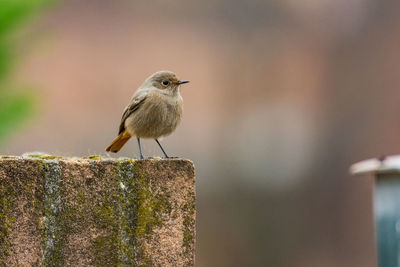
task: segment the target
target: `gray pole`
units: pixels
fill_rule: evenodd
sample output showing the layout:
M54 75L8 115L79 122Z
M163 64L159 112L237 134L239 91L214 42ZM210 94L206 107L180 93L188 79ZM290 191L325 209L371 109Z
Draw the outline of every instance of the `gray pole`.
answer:
M374 205L374 210L376 234L376 239L378 267L400 267L400 156L392 156L381 160L377 159L363 161L355 164L351 168L351 174L369 173L373 173L375 177L374 197L373 201Z
M376 173L375 202L375 216L377 236L378 264L379 267L396 267L400 266L400 173L393 173Z

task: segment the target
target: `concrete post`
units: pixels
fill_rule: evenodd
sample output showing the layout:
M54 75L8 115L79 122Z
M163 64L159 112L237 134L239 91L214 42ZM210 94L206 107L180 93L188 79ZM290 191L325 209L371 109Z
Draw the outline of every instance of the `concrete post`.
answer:
M67 158L38 155L20 157L0 156L0 266L194 266L195 222L195 179L193 163L189 160L175 159L160 159L142 160L102 158L96 155L86 158Z

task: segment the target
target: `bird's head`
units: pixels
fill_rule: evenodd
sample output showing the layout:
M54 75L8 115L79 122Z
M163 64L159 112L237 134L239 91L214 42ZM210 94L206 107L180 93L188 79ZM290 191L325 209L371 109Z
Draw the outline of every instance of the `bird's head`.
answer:
M148 87L150 86L158 89L165 92L167 94L177 94L179 91L180 85L190 82L187 80L180 80L173 72L169 71L160 71L153 74L148 78L146 80L142 87Z

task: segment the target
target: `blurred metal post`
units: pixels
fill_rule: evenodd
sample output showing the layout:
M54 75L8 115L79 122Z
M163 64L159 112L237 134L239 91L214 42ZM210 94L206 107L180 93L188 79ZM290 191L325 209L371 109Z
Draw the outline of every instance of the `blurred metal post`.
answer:
M374 200L374 207L376 234L376 241L379 267L400 267L400 156L393 156L380 159L372 159L360 162L351 166L351 174L372 173L375 175Z

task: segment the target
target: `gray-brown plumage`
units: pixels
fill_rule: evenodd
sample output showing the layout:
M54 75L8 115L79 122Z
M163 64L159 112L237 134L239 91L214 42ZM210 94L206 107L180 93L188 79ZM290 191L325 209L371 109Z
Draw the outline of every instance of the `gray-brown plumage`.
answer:
M180 85L189 82L185 80L179 80L173 72L167 71L161 71L155 73L148 78L144 82L133 95L131 101L125 109L120 124L118 137L106 148L106 151L114 152L118 152L127 141L133 136L137 137L141 159L143 157L140 142L140 138L149 138L153 139L157 142L166 158L169 158L157 139L171 134L176 128L181 121L182 113L183 100L180 94Z

